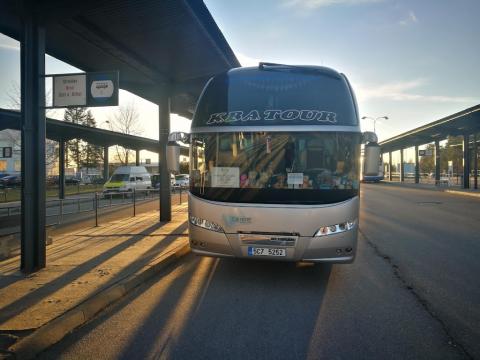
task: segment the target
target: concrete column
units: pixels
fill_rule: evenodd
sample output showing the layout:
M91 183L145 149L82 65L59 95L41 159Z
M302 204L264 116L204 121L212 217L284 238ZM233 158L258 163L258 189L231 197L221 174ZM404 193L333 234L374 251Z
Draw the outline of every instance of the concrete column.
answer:
M103 166L103 178L105 182L108 181L109 177L109 147L110 146L106 145L104 147L104 153L103 157L104 161Z
M58 189L58 193L59 199L64 199L65 197L65 142L63 139L59 141L59 171L58 184L59 188Z
M45 163L45 137L46 133L45 104L45 29L40 23L35 11L33 2L25 3L21 43L21 106L22 128L21 132L22 142L22 153L21 157L22 165L21 175L22 179L21 220L21 270L25 273L30 273L45 267L46 263L45 199L45 178L46 174Z
M440 149L439 140L435 140L435 184L438 185L440 180Z
M140 150L136 150L136 161L135 159L136 166L139 166L140 164Z
M404 182L404 148L400 149L400 164L401 162L400 169L400 182Z
M389 155L389 181L392 181L393 178L392 173L392 153L390 150Z
M474 168L474 189L478 189L478 153L477 138L477 134L474 134L473 138L474 144L473 148Z
M171 221L171 204L170 181L170 177L167 165L167 155L166 153L168 140L168 136L170 132L170 98L168 92L163 92L160 97L159 102L159 164L160 186L160 221Z
M470 188L470 153L469 140L470 136L468 134L464 134L463 137L463 188L467 189Z
M418 155L419 150L419 146L417 145L415 145L415 183L418 184L420 179L419 164L419 153Z

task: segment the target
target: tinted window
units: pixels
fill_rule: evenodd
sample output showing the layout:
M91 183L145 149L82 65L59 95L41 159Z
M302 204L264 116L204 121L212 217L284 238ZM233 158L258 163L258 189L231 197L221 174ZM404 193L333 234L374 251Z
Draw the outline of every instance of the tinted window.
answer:
M333 71L322 73L302 73L283 70L269 70L244 69L233 71L213 78L208 84L198 104L191 128L208 126L244 126L293 125L358 125L353 96L344 77Z

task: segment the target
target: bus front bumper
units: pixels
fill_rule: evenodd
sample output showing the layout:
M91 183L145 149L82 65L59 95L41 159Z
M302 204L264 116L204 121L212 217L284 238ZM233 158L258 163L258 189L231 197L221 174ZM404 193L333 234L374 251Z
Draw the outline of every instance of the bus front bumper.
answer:
M231 257L264 260L288 261L297 262L301 261L317 263L352 263L355 258L357 246L357 225L351 230L342 233L316 237L307 237L299 236L296 240L294 246L285 246L258 244L244 244L238 233L231 233L227 234L213 231L189 224L189 230L190 246L193 252L201 256L224 257ZM248 247L256 247L276 249L284 249L284 256L254 256Z

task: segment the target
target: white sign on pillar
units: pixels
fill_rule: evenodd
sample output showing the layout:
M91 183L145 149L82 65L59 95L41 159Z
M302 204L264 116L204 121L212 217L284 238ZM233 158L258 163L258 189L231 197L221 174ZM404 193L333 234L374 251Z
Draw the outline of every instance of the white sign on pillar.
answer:
M81 106L86 106L87 101L86 90L86 74L81 74L77 75L55 76L53 78L53 106L56 107Z

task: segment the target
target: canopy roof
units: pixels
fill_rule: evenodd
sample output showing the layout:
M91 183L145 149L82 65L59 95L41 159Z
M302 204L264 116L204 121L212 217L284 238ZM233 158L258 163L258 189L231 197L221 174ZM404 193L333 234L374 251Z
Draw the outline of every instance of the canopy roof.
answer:
M171 112L191 118L196 101L207 80L214 75L240 65L235 56L206 7L202 0L85 0L73 2L58 0L42 0L32 1L2 0L0 4L0 32L18 40L21 36L21 18L25 12L34 11L44 23L46 31L46 49L47 53L84 71L95 71L118 70L120 74L120 87L157 104L166 87L172 95ZM22 3L29 4L22 7Z
M159 147L157 140L96 128L85 126L64 121L46 118L46 138L57 141L63 140L66 141L73 139L81 139L93 145L108 146L119 145L132 150L146 150L158 153ZM21 117L19 111L0 109L0 131L7 129L20 130L21 126ZM182 155L188 156L188 146L184 146L180 149Z
M394 151L418 145L422 145L436 141L445 139L449 136L455 136L480 132L480 104L479 104L433 122L385 140L379 143L383 152Z

